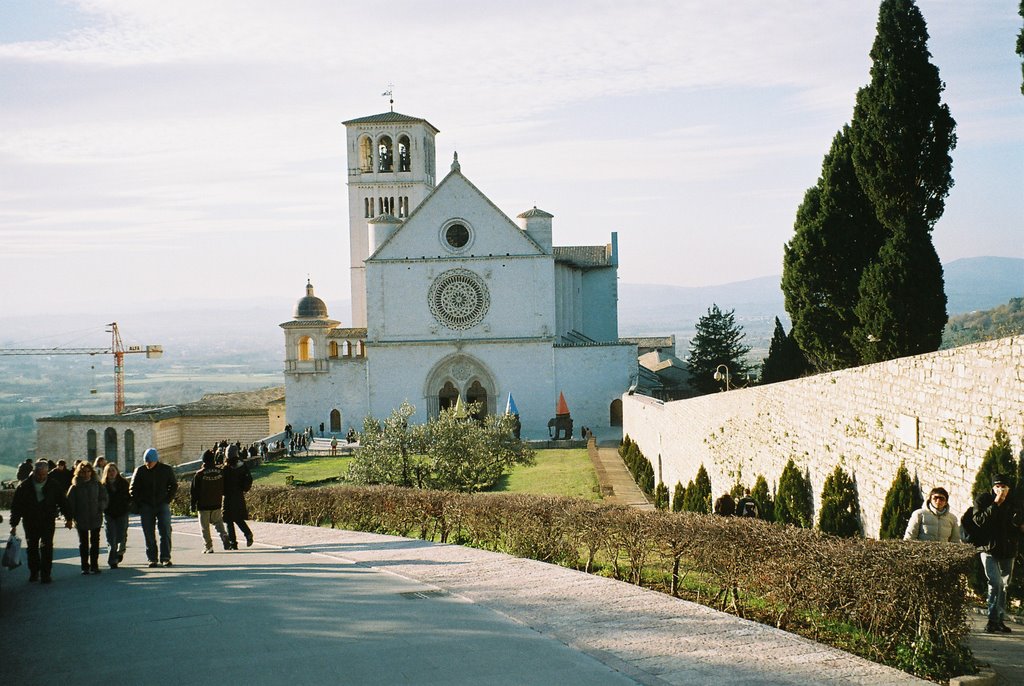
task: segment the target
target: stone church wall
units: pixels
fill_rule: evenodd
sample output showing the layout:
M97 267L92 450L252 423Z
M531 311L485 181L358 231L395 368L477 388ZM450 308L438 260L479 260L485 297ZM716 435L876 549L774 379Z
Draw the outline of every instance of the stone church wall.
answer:
M942 485L950 491L952 510L959 514L969 505L971 484L999 425L1007 431L1018 454L1024 440L1024 337L1012 337L795 380L666 403L635 395L623 397L624 432L636 441L670 490L678 480L685 486L703 462L711 478L716 497L738 479L750 487L759 473L766 477L773 489L789 457L810 474L817 508L825 477L840 463L856 479L866 534L877 537L883 501L901 460L919 478L923 491Z

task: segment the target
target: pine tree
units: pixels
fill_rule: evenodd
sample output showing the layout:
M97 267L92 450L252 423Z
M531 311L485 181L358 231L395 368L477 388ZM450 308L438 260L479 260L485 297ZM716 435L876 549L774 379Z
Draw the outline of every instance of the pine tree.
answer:
M953 184L950 153L956 144L955 123L940 95L944 87L936 67L930 62L925 21L913 0L883 0L880 7L876 38L871 50L871 82L858 91L850 133L855 174L889 236L876 262L864 272L858 290L857 319L854 335L855 346L868 361L937 350L947 317L941 266L931 241L931 229L944 212L944 200ZM912 308L914 316L904 316Z
M813 495L810 483L796 466L793 460L789 459L780 477L775 506L775 517L777 522L794 525L804 528L811 528L813 524Z
M798 378L807 371L807 363L804 356L791 332L787 335L778 317L775 317L775 328L770 345L768 357L763 360L760 382L766 384Z
M685 489L681 483L678 480L673 490L671 505L671 510L674 512L679 512L683 511L684 507Z
M696 512L706 514L710 513L711 509L712 488L710 480L706 470L702 463L698 470L695 480L690 483L685 489L684 502L684 510L691 512Z
M998 474L1005 474L1012 482L1017 480L1019 467L1014 456L1008 433L1000 426L995 433L993 442L984 455L971 490L971 496L974 500L981 494L991 491L993 478ZM1014 490L1010 493L1016 493L1017 482L1011 484Z
M818 527L821 531L843 537L853 537L862 535L859 499L854 481L838 464L832 473L826 478L821 495Z
M854 168L849 126L844 126L836 135L822 165L822 173L816 185L808 190L797 214L793 238L785 247L782 284L786 308L793 322L791 334L810 363L820 372L853 366L859 362L858 354L851 341L851 333L858 320L853 309L858 299L858 290L864 270L875 259L887 233L876 217L874 208L861 187Z
M750 347L742 344L745 335L740 326L736 324L733 310L723 313L715 303L696 323L696 331L691 343L686 365L691 376L691 386L704 394L724 389L725 380L719 382L714 377L719 366L724 365L728 368L730 385L738 385L744 383L749 370L743 357L750 351Z
M759 518L768 521L775 521L775 513L774 502L766 480L763 475L758 475L755 480L755 484L751 492L751 496L755 501L758 507L758 512Z
M654 504L657 509L666 510L669 506L669 495L667 486L662 482L658 482L654 494Z
M889 490L886 495L880 520L880 539L901 539L905 532L911 514L924 503L918 488L911 479L910 475L903 462L901 462Z

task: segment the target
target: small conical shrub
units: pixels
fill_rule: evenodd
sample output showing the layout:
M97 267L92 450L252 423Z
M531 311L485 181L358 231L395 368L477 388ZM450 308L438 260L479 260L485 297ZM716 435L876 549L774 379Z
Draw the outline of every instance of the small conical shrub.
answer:
M826 478L821 495L818 528L823 532L843 537L852 537L862 535L859 500L856 486L853 480L838 464L832 473Z
M712 488L709 476L703 464L701 464L692 486L687 486L685 494L685 503L684 508L686 511L695 512L706 514L710 513L711 509Z
M751 495L757 504L759 518L768 521L775 521L775 512L774 501L766 480L763 475L758 475L755 480L755 484L752 490Z
M684 503L685 489L681 483L677 481L673 491L671 506L671 510L674 512L681 512L684 508Z
M993 442L984 455L971 490L971 496L974 500L981 494L991 491L993 478L998 474L1006 474L1012 481L1016 481L1018 469L1007 432L1000 427L996 430ZM1012 483L1011 487L1015 490L1010 493L1020 496L1016 493L1017 483Z
M654 497L654 503L656 508L662 510L668 509L669 503L669 495L667 486L663 482L659 482L655 488Z
M813 493L809 481L796 466L793 460L789 459L780 477L775 506L775 517L777 522L795 525L804 528L811 528L813 524Z
M880 520L879 539L901 539L905 532L911 514L922 505L923 501L909 474L903 462L901 462L891 486L886 495Z

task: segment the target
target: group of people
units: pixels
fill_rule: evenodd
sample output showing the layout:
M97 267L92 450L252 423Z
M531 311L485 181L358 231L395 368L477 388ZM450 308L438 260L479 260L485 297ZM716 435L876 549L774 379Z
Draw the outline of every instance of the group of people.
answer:
M37 460L16 487L11 506L11 534L15 535L19 524L24 528L30 582L50 583L52 579L53 545L57 519L63 515L65 527L77 530L82 575L99 574L100 530L105 526L109 568L117 569L125 554L130 513L134 511L140 516L149 567L172 566L172 548L171 503L178 489L178 480L172 467L159 461L158 451L151 447L143 454L143 464L134 471L130 481L121 474L116 464L99 457L95 461L77 460L70 471L64 461ZM203 467L194 477L190 493L193 509L198 511L207 553L213 551L209 528L212 523L220 534L225 550L237 549L236 525L250 547L254 541L246 520L248 516L244 495L252 485L252 476L241 457L239 445L224 445L221 450L222 464L218 464L218 453L209 449L203 456Z

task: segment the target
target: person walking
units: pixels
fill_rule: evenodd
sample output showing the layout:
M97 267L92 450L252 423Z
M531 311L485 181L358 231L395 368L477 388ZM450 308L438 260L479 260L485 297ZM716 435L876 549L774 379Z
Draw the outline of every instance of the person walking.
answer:
M227 526L227 536L230 549L237 550L238 546L235 528L236 524L245 537L247 548L253 544L253 538L252 533L246 522L248 515L245 494L252 486L252 477L247 466L240 462L237 449L232 446L228 450L226 465L223 471L224 479L223 519Z
M206 450L202 457L203 467L194 475L190 492L192 510L197 511L202 534L205 544L204 553L214 553L210 528L211 523L216 528L225 550L230 550L228 535L225 530L222 512L224 489L224 479L223 470L215 465L215 453L211 450Z
M911 514L904 536L904 540L912 540L959 543L961 539L958 519L950 510L948 503L948 492L943 487L937 487L930 490L926 504Z
M992 481L992 491L979 494L973 505L973 520L982 533L982 539L986 544L977 546L988 585L988 621L985 631L989 633L1011 633L1011 629L1005 625L1006 609L1006 592L1009 585L1020 537L1024 530L1024 521L1019 504L1010 497L1012 486L1009 476L1005 474L996 474Z
M56 461L56 466L49 471L48 478L53 480L63 488L60 488L65 495L71 484L72 472L67 467L67 462L63 459Z
M101 485L94 472L93 466L88 462L82 462L75 471L67 496L67 518L73 521L78 533L82 575L100 574L98 565L100 529L103 522L103 512L108 506L108 495L105 487Z
M120 473L116 463L110 462L105 467L100 481L107 493L108 503L104 516L108 554L108 564L111 569L116 569L125 555L131 497L129 492L130 484Z
M170 504L177 490L178 485L173 469L168 465L159 462L159 455L156 449L150 448L144 452L144 464L135 469L130 486L130 495L138 508L146 544L146 554L150 567L171 566L172 534ZM159 558L157 544L157 529L159 533Z
M27 459L22 463L20 464L15 478L20 482L32 475L34 470L32 459Z
M15 536L18 523L23 524L26 541L30 582L50 583L52 579L53 542L55 530L55 521L58 514L64 514L66 519L66 497L59 484L48 478L49 466L45 460L38 460L31 475L19 483L13 495L11 507L11 534ZM71 523L67 519L66 526L70 529Z

